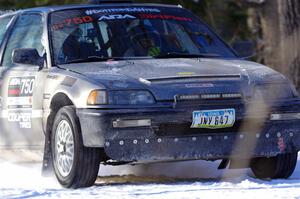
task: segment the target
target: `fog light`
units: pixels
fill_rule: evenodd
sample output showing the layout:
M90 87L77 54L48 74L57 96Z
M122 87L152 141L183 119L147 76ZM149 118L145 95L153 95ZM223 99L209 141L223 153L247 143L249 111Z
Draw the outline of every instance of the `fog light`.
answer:
M133 120L122 120L118 119L118 120L113 121L113 128L122 128L139 127L147 127L151 126L151 119L147 119Z

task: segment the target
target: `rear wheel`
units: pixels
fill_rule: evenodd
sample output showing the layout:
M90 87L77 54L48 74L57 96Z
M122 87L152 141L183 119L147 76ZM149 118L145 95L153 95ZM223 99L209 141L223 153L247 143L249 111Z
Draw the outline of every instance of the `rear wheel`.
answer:
M269 158L264 157L260 158L256 158L251 161L251 166L250 164L251 169L256 177L261 179L268 178L274 179L283 178L288 178L291 176L295 169L297 162L297 153L291 153L287 154L284 154Z
M67 106L60 109L55 118L52 131L51 141L51 145L53 164L54 170L57 178L61 185L67 188L76 188L92 186L96 180L99 169L101 152L100 149L92 148L87 148L83 146L81 131L79 120L75 112L75 108L71 106Z

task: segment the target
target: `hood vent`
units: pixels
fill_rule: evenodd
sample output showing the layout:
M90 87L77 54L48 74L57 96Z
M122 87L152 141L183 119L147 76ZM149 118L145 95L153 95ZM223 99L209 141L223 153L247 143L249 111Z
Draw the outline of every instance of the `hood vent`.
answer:
M203 75L185 76L174 76L158 78L152 78L146 79L152 83L175 83L182 82L184 83L194 81L214 81L233 80L239 80L241 79L241 75L237 74L239 75Z

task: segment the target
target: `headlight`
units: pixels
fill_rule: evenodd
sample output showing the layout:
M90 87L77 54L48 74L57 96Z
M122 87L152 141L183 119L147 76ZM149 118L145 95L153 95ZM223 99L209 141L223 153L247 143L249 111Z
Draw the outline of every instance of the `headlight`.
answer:
M256 100L260 100L271 101L283 99L293 98L294 96L293 90L292 89L289 84L283 84L275 83L273 84L266 84L256 85L254 89L253 98Z
M87 102L88 105L103 105L108 103L107 96L107 92L103 90L96 90L92 91L89 95Z
M154 104L155 102L155 100L152 94L148 91L113 91L109 93L109 104L124 105L147 105Z

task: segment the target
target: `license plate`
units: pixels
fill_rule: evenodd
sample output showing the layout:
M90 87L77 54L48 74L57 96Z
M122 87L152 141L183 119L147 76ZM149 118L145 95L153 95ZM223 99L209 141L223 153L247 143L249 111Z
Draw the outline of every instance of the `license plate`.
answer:
M219 110L214 110L194 111L193 114L193 122L191 128L198 128L213 129L228 128L233 126L235 122L235 109L223 109Z

